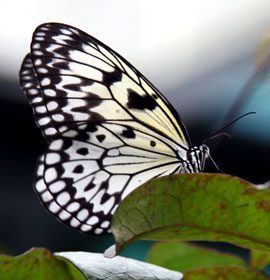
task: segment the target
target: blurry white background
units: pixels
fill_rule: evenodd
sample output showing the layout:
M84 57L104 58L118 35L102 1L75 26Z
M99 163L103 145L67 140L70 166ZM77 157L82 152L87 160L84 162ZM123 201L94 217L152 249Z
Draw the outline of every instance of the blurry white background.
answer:
M0 56L1 62L0 75L7 80L18 80L18 72L23 57L28 52L32 33L36 26L44 22L53 21L68 23L82 29L101 40L121 54L137 67L146 77L155 84L174 105L187 122L200 119L206 119L210 117L221 118L233 103L237 95L255 69L255 52L257 44L264 33L270 30L270 2L266 0L240 0L236 1L194 0L189 1L177 0L158 1L154 0L145 1L141 0L134 1L116 0L112 1L98 0L57 1L49 0L45 1L37 0L13 1L3 1L1 6L0 29ZM246 110L257 111L256 119L262 123L267 116L266 111L260 112L258 101L248 105ZM12 97L25 102L22 95ZM260 99L266 98L261 94ZM247 122L252 123L249 117Z

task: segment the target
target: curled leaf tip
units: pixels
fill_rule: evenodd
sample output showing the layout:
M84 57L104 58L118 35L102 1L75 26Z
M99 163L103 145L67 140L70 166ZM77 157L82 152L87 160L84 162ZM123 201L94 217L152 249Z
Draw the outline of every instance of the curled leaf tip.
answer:
M255 185L255 188L259 190L269 189L270 187L270 180L269 180L264 183Z
M103 257L110 258L114 258L116 255L117 254L116 250L116 246L115 244L106 249L103 255L105 256Z

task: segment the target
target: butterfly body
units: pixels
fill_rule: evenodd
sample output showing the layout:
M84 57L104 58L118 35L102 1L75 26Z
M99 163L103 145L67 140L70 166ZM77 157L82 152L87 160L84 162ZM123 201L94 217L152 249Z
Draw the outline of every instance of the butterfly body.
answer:
M33 109L37 124L49 143L47 151L39 158L36 174L35 189L45 207L59 219L65 223L84 232L99 234L110 231L111 218L121 200L143 183L153 178L176 173L200 172L204 167L205 160L209 154L207 146L191 147L186 130L176 111L160 92L138 71L122 57L98 40L74 27L58 23L49 23L39 26L34 32L30 52L23 61L20 73L21 85Z

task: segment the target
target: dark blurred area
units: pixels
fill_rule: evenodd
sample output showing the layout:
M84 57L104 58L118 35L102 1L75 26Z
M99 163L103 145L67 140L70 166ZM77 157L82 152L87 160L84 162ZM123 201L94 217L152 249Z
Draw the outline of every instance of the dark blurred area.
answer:
M14 254L22 253L34 246L39 246L46 247L54 251L67 250L75 250L104 251L113 241L112 236L96 237L84 235L63 225L45 211L34 192L32 186L33 178L37 157L42 153L46 146L46 143L39 130L35 125L31 107L27 103L26 99L22 102L18 102L15 99L3 98L3 96L18 96L18 100L21 101L21 97L23 93L16 82L12 83L1 81L0 104L0 108L2 131L0 139L0 180L1 184L0 193L0 221L1 225L0 236L0 247L2 252Z
M90 236L82 234L60 223L42 207L32 188L32 180L35 170L36 159L43 151L47 145L35 123L31 108L19 87L18 82L10 82L0 79L0 108L2 132L0 139L0 180L1 184L0 191L0 244L1 252L12 254L20 254L34 246L46 247L54 251L80 250L96 252L102 252L113 243L112 235L102 236ZM212 156L219 167L226 173L238 176L255 183L263 183L269 179L269 164L270 146L256 143L243 138L237 138L233 135L232 139L224 138ZM219 116L217 118L190 124L188 128L193 144L199 144L211 134ZM134 244L122 254L128 256L132 253L133 258L143 259L147 250L151 244L150 242L139 242ZM236 251L246 255L244 250L237 249L230 245L218 245L222 250ZM206 171L216 172L214 165L209 162Z

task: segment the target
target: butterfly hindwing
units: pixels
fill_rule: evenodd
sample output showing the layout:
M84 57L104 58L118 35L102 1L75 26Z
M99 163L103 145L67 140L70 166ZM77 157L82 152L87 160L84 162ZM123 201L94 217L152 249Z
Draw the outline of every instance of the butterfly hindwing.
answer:
M188 146L185 129L174 109L155 87L149 82L127 61L108 47L89 35L73 27L62 24L48 23L40 26L34 31L30 53L25 58L20 73L21 84L33 108L37 122L49 144L47 151L39 159L36 178L35 188L44 206L59 219L65 223L84 232L100 234L109 231L112 216L120 201L141 184L153 178L179 172L186 172L185 162Z
M138 133L134 139L130 139L124 132L131 128L122 125L105 123L97 125L90 124L87 128L82 125L78 129L79 133L75 138L64 137L51 142L47 151L39 162L37 183L35 188L47 209L63 222L84 232L90 231L99 234L109 229L111 217L120 201L135 188L152 178L173 173L181 169L181 165L170 152L166 144L153 136ZM151 151L150 146L154 141L161 151L156 153L153 146ZM137 141L141 142L141 147L132 145ZM149 150L142 149L149 144Z

